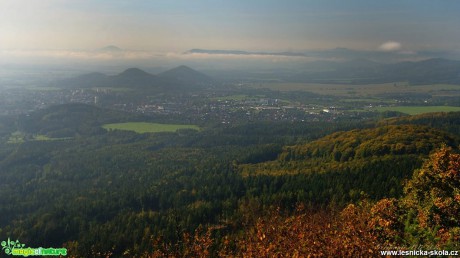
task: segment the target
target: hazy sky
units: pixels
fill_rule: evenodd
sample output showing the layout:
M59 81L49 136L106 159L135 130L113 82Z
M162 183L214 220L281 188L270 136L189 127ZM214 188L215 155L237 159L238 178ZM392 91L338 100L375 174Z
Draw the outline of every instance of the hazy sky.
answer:
M0 50L5 51L42 50L80 50L97 49L109 45L115 45L121 48L165 53L170 52L180 53L192 48L213 49L233 49L257 51L297 51L343 47L361 50L399 51L440 50L458 51L460 47L460 1L456 0L389 0L381 1L359 0L311 1L305 0L107 0L0 0Z

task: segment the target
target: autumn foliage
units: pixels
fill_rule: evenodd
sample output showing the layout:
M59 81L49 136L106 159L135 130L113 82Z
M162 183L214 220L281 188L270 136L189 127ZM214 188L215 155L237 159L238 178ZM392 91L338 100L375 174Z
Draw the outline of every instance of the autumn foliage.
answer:
M339 213L329 212L325 211L309 212L299 208L295 215L284 217L275 212L271 216L259 219L253 229L247 232L245 236L238 240L238 256L251 257L306 257L310 256L317 257L331 256L336 257L348 257L371 256L376 253L377 243L371 233L367 224L368 219L368 215L365 209L354 205L350 205Z
M212 255L223 257L364 257L375 256L378 252L379 244L369 225L369 208L350 204L342 212L324 211L307 211L299 206L295 213L289 216L285 216L278 210L273 210L263 217L257 219L252 226L245 229L242 233L224 237L216 242L212 237L212 227L206 231L198 229L193 236L185 233L181 246L164 246L151 255L157 257L169 256L174 257L208 257Z
M453 153L452 149L444 147L430 156L430 158L423 166L420 170L415 171L413 177L408 183L405 188L406 197L402 200L405 208L414 214L416 218L413 222L417 225L417 230L422 233L431 232L435 235L435 241L437 245L443 245L449 242L458 242L460 239L460 155Z
M378 256L380 250L395 249L409 249L414 247L439 248L458 248L460 237L460 155L453 153L452 149L444 147L431 155L420 170L415 171L412 179L408 181L405 187L405 196L400 199L383 199L373 204L365 200L355 204L350 204L340 211L323 209L314 211L299 205L294 213L287 214L279 209L272 209L264 215L252 220L245 220L244 229L224 236L219 239L215 237L215 233L224 227L211 227L206 230L199 228L193 236L185 234L181 246L170 246L154 253L154 256L197 257L219 256L224 257L369 257Z

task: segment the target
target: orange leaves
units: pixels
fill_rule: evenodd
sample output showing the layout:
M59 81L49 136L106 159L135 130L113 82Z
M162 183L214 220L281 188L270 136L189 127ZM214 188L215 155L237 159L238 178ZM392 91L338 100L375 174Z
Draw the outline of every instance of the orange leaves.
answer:
M460 194L456 194L454 198L456 202L460 203Z
M440 240L441 243L445 243L448 242L451 236L451 235L448 230L447 230L443 228L442 228L437 231L437 236Z
M405 190L407 195L405 198L405 203L412 204L407 208L416 210L418 213L419 223L421 227L439 227L448 230L452 228L460 226L460 219L457 214L460 214L460 175L460 155L453 153L452 148L444 147L431 155L420 170L415 173L413 177L406 186Z
M377 243L372 235L366 222L369 214L361 207L350 205L339 214L332 211L315 211L297 210L295 214L286 217L280 215L279 211L270 213L269 215L259 218L255 226L256 236L250 234L246 234L238 240L238 256L249 257L295 257L348 256L368 256L376 253Z
M378 255L378 251L387 248L400 249L415 245L444 247L449 245L457 247L460 240L460 183L459 175L460 157L447 148L443 148L430 156L421 169L415 172L413 177L405 187L405 196L400 199L383 199L372 205L366 201L356 204L350 204L341 211L321 210L311 211L299 206L293 213L287 215L278 209L268 211L255 201L242 206L239 222L234 224L234 231L215 240L209 230L190 236L185 236L187 240L183 240L184 246L178 256L191 256L202 257L206 256L257 257L369 257ZM255 211L264 209L265 213L258 217Z
M394 242L397 237L401 236L403 231L403 225L401 221L402 212L397 199L392 198L390 199L383 199L376 203L371 209L371 218L369 222L369 226L373 228L373 231L380 240L386 242Z

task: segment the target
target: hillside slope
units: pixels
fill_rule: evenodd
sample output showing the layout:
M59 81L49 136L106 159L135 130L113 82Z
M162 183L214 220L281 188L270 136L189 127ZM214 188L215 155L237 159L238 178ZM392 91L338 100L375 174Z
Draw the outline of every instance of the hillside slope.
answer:
M322 173L342 171L357 171L362 170L373 162L380 161L388 165L385 170L394 169L398 170L403 169L394 167L401 165L394 161L398 159L409 160L413 164L417 163L433 150L443 145L456 147L458 143L458 137L451 135L440 130L418 125L390 125L367 129L360 129L344 132L337 132L306 144L285 147L276 160L252 165L248 164L241 165L243 173L247 175L258 174L276 175L306 173Z
M143 116L124 112L106 109L86 104L73 103L71 104L55 105L42 110L39 110L28 115L21 116L18 120L18 130L26 133L46 135L52 137L73 137L76 133L81 134L90 134L105 131L100 126L106 123L112 123L130 121L142 120Z

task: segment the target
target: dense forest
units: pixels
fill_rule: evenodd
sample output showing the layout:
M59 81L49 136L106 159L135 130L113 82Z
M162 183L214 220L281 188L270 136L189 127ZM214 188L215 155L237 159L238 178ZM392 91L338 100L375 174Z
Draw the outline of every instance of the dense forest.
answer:
M161 256L207 256L230 255L254 257L288 254L300 256L312 253L325 256L372 255L385 248L422 246L431 249L458 249L459 237L460 188L459 167L460 113L434 113L426 115L368 120L356 120L297 122L250 122L228 125L203 125L201 130L181 130L173 132L139 134L134 132L117 130L104 130L101 126L106 123L133 121L165 121L169 118L134 115L81 104L72 104L52 107L24 116L2 118L0 126L0 239L19 239L30 246L66 247L69 255L78 257Z

